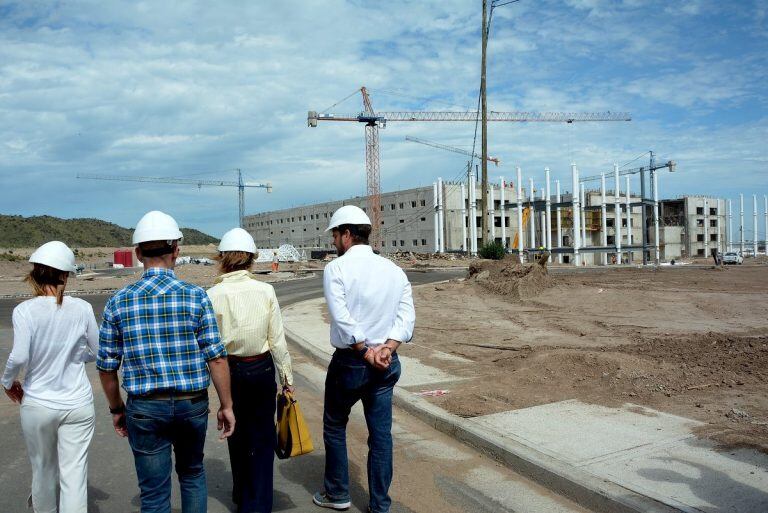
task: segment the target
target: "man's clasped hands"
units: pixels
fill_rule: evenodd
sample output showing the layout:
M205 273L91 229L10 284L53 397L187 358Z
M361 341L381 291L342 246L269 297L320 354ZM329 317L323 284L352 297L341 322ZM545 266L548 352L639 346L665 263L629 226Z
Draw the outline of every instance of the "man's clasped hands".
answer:
M380 370L384 370L388 369L391 363L393 354L397 347L395 346L400 344L396 341L388 339L386 343L371 347L369 347L363 358L367 363L376 369Z

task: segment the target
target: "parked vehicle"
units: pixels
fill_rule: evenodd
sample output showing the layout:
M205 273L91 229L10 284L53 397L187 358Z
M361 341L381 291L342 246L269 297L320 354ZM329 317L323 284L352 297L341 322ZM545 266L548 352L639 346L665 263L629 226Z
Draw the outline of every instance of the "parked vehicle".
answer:
M723 264L730 265L739 265L743 264L743 257L737 252L726 252L723 256L722 260Z

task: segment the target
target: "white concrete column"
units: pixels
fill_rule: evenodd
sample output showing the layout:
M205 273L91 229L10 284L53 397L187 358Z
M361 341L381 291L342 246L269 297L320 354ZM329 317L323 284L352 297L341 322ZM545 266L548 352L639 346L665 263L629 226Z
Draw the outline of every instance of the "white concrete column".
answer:
M522 172L520 167L516 167L517 179L516 185L517 201L517 224L518 228L517 232L519 256L522 262L524 246L523 220L522 191Z
M585 196L585 185L582 183L580 183L579 193L580 197L581 217L581 247L585 247L589 246L587 237L586 222L586 212L584 209L586 205Z
M477 210L477 205L476 182L474 173L470 173L470 217L469 221L470 235L470 250L472 255L477 255L477 228L476 224Z
M603 248L607 247L607 229L606 192L606 187L605 174L601 172L601 241L600 243ZM608 253L604 251L601 255L601 259L602 265L607 265L608 259Z
M546 235L545 236L545 246L550 253L552 248L551 227L551 202L550 179L550 170L547 166L545 169L545 223L544 223Z
M658 266L660 262L659 220L659 212L658 189L658 173L653 171L653 191L654 213L654 233L655 255L655 262Z
M705 258L709 258L709 210L708 199L704 197L703 201L704 221L704 254Z
M440 250L440 241L439 220L439 216L438 212L439 208L438 199L438 184L435 182L433 182L433 194L434 216L434 252L439 254Z
M505 204L505 186L504 177L500 177L500 199L501 233L502 245L506 248L506 226L505 215L506 211Z
M764 195L764 216L765 220L764 241L764 247L766 255L768 255L768 195Z
M467 213L467 206L469 202L465 185L461 182L460 189L461 198L462 230L462 249L465 253L470 249L469 241L467 235L468 220Z
M490 232L490 238L491 242L495 241L495 221L494 223L495 211L494 203L495 201L495 193L494 188L492 183L489 183L489 192L488 197L489 201L488 206L488 220Z
M733 244L732 213L732 202L730 198L727 201L728 215L727 213L728 221L727 237L728 243L728 251L733 251Z
M444 219L444 194L442 178L438 177L437 187L438 191L438 218L439 242L440 240L439 249L439 253L444 253L446 248L445 240Z
M579 173L575 164L572 164L572 179L573 221L573 239L574 261L574 265L579 266L581 265L581 259L579 254L581 229L580 225L581 211L579 199L579 190L580 186L579 181Z
M723 249L721 245L721 223L720 219L722 214L721 204L721 200L718 198L716 201L716 208L717 212L716 217L716 235L717 243L716 241L718 253L724 253Z
M757 216L758 218L757 196L753 193L753 256L756 257L758 250L758 225Z
M539 237L539 247L546 247L545 238L546 240L545 230L546 232L546 212L542 209L539 214L539 229L541 233ZM543 187L540 191L540 200L545 203L545 192Z
M534 185L533 178L529 178L529 186L530 188L529 192L530 210L529 221L530 231L529 229L530 237L529 244L531 249L537 249L535 234L536 216L535 210L533 205L535 201Z
M562 233L561 212L561 208L559 205L556 209L556 223L557 243L555 247L560 248L562 247ZM562 200L561 195L560 184L560 180L555 180L556 190L556 203L560 204ZM563 254L558 252L558 261L561 265L563 262Z
M744 224L744 199L743 194L739 194L740 202L740 248L741 256L744 256L745 247Z
M625 201L626 205L627 235L627 246L631 246L633 243L633 233L631 223L631 215L632 213L631 200L630 177L627 174L626 179L626 196ZM631 248L628 252L628 261L632 261L632 251ZM642 219L641 222L642 225Z
M620 192L620 177L618 164L614 163L614 176L615 180L614 203L614 219L615 237L616 259L616 264L621 264L621 239L622 235L621 224L622 215L621 215Z

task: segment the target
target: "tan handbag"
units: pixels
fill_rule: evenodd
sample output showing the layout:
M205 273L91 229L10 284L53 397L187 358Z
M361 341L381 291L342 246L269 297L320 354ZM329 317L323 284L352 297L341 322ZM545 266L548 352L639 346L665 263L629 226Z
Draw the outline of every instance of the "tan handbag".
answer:
M297 401L290 392L284 392L278 395L277 402L277 444L275 450L276 454L279 459L284 459L309 453L313 451L313 446L309 430L305 422Z

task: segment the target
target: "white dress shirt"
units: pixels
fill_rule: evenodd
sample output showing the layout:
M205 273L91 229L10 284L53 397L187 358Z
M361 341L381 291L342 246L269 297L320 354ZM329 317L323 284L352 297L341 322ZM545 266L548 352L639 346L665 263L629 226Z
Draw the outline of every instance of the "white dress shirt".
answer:
M56 298L52 296L39 296L21 303L13 311L14 344L2 377L2 385L9 389L23 368L27 368L23 385L24 401L29 400L51 409L70 410L85 406L93 401L92 389L84 368L84 362L95 360L98 349L99 331L91 305L82 299L64 296L62 306L56 305Z
M381 344L391 339L401 342L409 342L412 338L415 321L415 312L410 284L403 270L389 260L375 254L369 245L359 244L353 246L342 256L330 262L324 269L324 292L331 319L330 338L333 347L346 348L361 341L370 346Z

